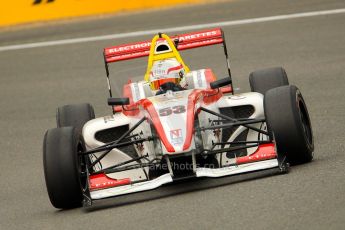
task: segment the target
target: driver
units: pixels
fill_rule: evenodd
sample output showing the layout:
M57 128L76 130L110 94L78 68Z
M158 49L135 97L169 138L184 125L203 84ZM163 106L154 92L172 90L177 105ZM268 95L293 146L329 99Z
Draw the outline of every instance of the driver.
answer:
M156 95L163 94L169 90L173 91L177 91L184 90L183 86L185 71L182 64L177 61L177 60L173 58L171 59L167 59L156 61L153 65L149 74L149 78L150 86L152 90L157 91Z

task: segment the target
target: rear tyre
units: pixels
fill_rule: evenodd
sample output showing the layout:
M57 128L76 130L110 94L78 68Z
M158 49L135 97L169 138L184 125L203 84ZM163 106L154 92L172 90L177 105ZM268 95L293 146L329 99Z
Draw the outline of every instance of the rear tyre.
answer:
M84 146L80 137L80 136L73 127L64 127L62 128L55 128L47 131L44 138L43 149L43 162L46 185L49 197L52 204L55 208L62 209L66 209L78 207L82 206L83 194L83 188L86 188L86 183L85 162L82 157L78 157L78 152L83 150Z
M66 105L58 108L56 114L57 127L66 127L71 126L75 128L78 133L81 133L83 127L86 122L95 118L95 115L93 107L89 104L87 103L84 103L80 104Z
M272 132L277 145L278 153L285 154L288 160L291 164L299 164L309 162L313 159L313 153L314 147L312 129L308 111L304 100L300 92L297 87L293 85L282 86L267 91L264 98L264 106L266 121L270 131Z
M251 89L252 92L256 92L260 93L264 95L267 90L286 85L289 85L289 83L287 75L285 70L281 67L272 67L274 68L269 68L252 72L249 76L249 80Z

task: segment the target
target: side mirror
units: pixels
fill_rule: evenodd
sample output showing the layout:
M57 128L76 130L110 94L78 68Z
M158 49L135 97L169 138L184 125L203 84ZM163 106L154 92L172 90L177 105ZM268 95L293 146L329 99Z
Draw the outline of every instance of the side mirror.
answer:
M218 80L215 81L210 83L211 90L212 89L214 89L219 88L224 86L229 85L233 82L232 81L229 77L228 77Z
M108 105L112 106L121 105L128 105L129 103L129 98L108 98Z

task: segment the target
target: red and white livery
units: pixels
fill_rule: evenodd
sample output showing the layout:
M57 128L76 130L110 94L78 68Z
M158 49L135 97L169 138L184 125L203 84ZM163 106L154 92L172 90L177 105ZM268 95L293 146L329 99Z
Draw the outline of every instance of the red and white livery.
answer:
M95 118L92 106L88 104L68 105L59 108L57 116L58 127L47 131L44 143L44 164L47 187L51 202L57 208L65 208L76 207L82 204L89 205L95 200L154 189L164 184L193 177L221 177L276 168L280 172L287 172L288 162L293 164L307 162L312 159L313 145L311 125L305 103L297 87L289 85L284 68L278 67L256 71L250 74L251 92L236 94L233 91L229 60L223 32L220 28L207 30L169 37L159 32L151 41L147 41L116 46L104 49L104 56L110 95L108 102L112 109L112 115ZM192 70L182 61L179 51L217 44L223 44L227 67L228 76L217 81L213 71L209 68ZM111 63L148 56L148 67L142 81L129 83L123 86L123 95L119 98L112 97L108 65ZM171 66L178 66L173 71L179 71L172 77L180 80L171 82L177 87L165 90L153 86L153 78L171 67L155 69L163 60L171 60Z

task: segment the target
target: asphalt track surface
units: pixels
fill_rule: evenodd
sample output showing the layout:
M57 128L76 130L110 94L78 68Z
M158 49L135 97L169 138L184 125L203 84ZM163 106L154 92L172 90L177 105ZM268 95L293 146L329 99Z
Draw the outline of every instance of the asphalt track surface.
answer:
M94 105L97 116L108 115L110 111L106 104L107 92L102 57L102 47L151 38L148 36L0 52L0 114L1 175L0 180L0 229L202 229L345 229L345 156L344 152L345 104L344 96L345 82L345 13L226 27L224 29L230 52L234 82L237 92L249 91L248 74L253 70L274 66L283 66L287 71L291 83L297 85L304 95L311 117L315 140L315 160L309 164L292 167L289 174L265 177L250 176L238 179L206 180L181 183L148 193L106 200L98 203L93 208L58 211L50 205L45 186L42 163L42 141L45 130L55 126L55 110L57 106L72 103L89 102ZM294 13L345 8L345 2L340 0L320 1L245 0L241 1L227 1L213 4L108 17L95 20L79 21L11 31L0 31L0 46L88 36L93 36L222 21L243 19ZM209 66L216 70L219 77L225 74L225 65L220 46L182 53L185 60L193 69ZM118 94L130 75L135 78L144 72L146 61L142 60L113 64L111 71L115 90Z

